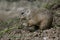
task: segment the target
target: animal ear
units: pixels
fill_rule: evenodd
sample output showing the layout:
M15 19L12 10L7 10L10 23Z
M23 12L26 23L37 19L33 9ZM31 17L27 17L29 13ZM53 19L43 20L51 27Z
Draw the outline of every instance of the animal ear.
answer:
M31 11L30 9L27 9L25 12L27 16L30 15Z

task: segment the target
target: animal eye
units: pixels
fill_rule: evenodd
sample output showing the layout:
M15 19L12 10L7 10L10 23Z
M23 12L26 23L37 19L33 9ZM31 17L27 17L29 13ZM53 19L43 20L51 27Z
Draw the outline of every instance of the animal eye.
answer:
M24 13L25 12L20 13L23 15Z

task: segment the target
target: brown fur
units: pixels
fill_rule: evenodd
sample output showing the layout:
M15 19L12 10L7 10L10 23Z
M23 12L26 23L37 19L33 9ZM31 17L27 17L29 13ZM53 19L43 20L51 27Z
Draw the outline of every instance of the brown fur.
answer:
M31 14L31 18L32 19L28 20L28 26L32 27L32 26L36 25L39 26L39 29L46 29L47 27L51 27L48 25L51 25L52 21L52 17L53 19L52 14L49 10L45 9L40 9L42 10L32 11Z

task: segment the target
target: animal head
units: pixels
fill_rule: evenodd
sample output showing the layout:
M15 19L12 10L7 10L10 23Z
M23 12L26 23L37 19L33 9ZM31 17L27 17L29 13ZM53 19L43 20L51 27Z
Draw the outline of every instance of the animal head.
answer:
M16 10L19 11L20 14L20 18L23 18L21 19L26 18L28 19L28 15L29 16L31 12L30 8L26 7L21 7Z

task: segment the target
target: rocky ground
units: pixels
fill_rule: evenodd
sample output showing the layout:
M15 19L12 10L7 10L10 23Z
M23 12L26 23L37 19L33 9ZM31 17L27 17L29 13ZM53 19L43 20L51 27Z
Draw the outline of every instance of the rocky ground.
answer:
M4 0L2 1L2 0L0 0L0 40L60 40L60 0L39 0L37 1L37 0L23 0L22 1L21 0L19 1L19 0L10 0L8 1L8 0L6 0L5 1ZM25 10L25 13L27 13L26 10L32 8L32 9L37 8L37 9L41 7L41 8L46 8L53 11L53 22L52 22L52 25L53 27L50 28L48 29L45 29L45 30L39 30L39 29L32 32L31 32L25 29L24 29L25 26L24 26L26 24L22 25L23 24L23 22L26 22L26 19L22 20L22 19L20 19L21 14L20 13ZM54 5L59 5L59 6L56 7L56 8L54 8L55 6L52 8L53 3ZM27 9L24 9L24 8L27 8ZM25 16L26 14L24 14ZM21 11L21 10L23 10ZM23 9L24 9L24 10ZM28 14L27 14L28 15ZM28 16L27 17L28 17Z

